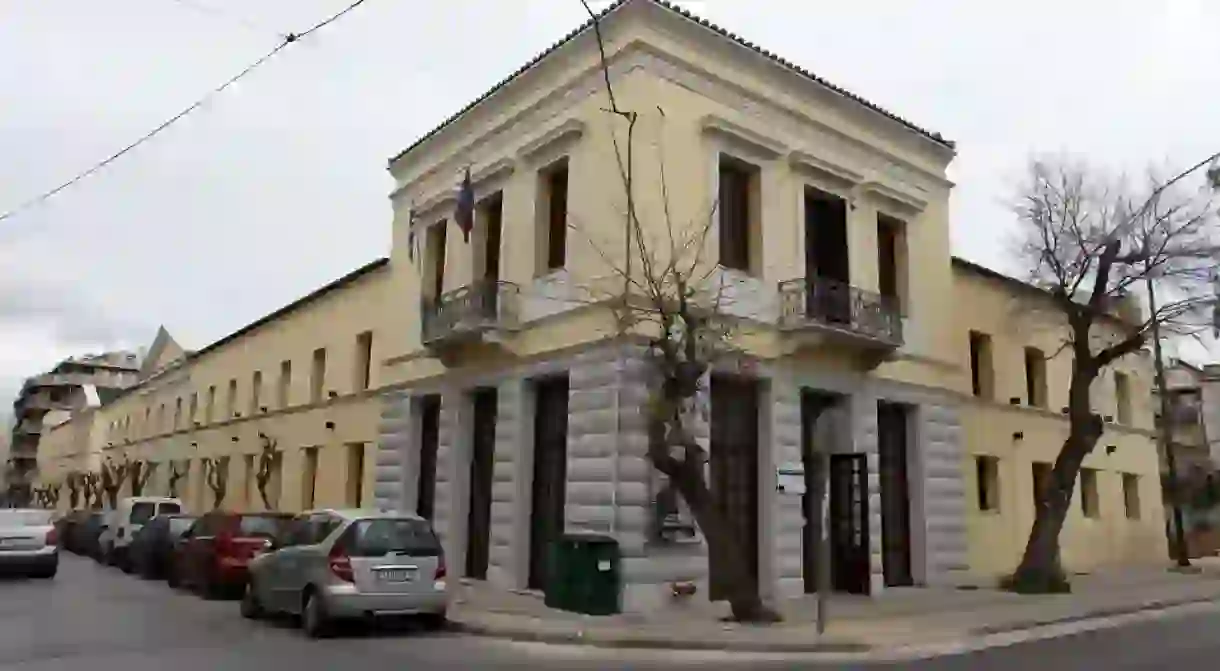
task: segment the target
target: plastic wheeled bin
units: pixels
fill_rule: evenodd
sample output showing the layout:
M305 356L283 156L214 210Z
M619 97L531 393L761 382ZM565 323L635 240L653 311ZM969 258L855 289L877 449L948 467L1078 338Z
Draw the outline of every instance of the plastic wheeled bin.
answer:
M545 602L548 607L590 615L612 615L621 612L621 556L617 541L609 536L584 533L570 533L563 535L551 544L550 563L545 591Z

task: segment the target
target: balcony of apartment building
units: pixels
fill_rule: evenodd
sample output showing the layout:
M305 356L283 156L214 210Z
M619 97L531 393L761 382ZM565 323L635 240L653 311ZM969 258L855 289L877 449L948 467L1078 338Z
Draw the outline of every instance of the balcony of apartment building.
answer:
M42 414L46 412L55 410L68 411L73 409L72 394L64 388L52 388L24 394L20 396L14 405L15 414L20 417L29 412L36 414Z
M28 459L36 459L39 440L38 434L24 434L14 432L13 439L9 449L10 456L15 458Z
M423 246L420 324L422 345L443 361L450 361L473 349L486 348L503 348L507 339L519 326L519 289L517 284L500 279L503 208L503 197L497 193L478 201L475 207L474 226L469 239L458 245L452 244L451 238L463 235L460 229L446 218L426 226L422 231Z
M47 373L27 378L23 387L27 389L47 387L63 387L78 386L94 383L94 376L84 373Z
M829 348L840 351L871 369L904 345L902 296L907 282L904 222L871 209L858 208L840 195L811 186L804 186L798 239L802 240L794 266L803 269L800 275L778 281L778 312L775 319L782 334L794 348ZM762 245L760 214L766 209L760 201L759 169L722 154L719 167L719 246L721 267L750 275L759 275L763 264L759 249ZM867 236L855 229L873 227Z

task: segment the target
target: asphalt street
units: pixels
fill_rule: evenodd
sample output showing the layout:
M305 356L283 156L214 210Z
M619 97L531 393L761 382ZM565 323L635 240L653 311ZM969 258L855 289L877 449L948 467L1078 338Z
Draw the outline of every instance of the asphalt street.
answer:
M714 652L630 651L517 643L451 634L429 634L398 626L367 634L355 630L337 639L306 641L290 623L252 623L239 618L235 602L211 601L168 589L163 583L143 581L79 558L64 554L59 575L54 581L0 580L0 671L54 671L87 668L91 671L240 671L244 670L325 671L348 668L501 669L740 669L744 667L775 669L911 669L915 671L1029 671L1062 671L1081 669L1213 669L1220 656L1220 614L1179 618L958 656L911 663L866 664L730 655Z

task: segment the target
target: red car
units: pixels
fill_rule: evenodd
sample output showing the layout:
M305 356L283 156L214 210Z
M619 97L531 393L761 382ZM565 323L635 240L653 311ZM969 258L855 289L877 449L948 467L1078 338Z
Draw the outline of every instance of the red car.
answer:
M277 538L293 516L280 513L240 513L213 511L202 516L179 538L173 549L167 578L170 586L191 588L210 598L243 593L248 576L248 562L267 546L267 541Z

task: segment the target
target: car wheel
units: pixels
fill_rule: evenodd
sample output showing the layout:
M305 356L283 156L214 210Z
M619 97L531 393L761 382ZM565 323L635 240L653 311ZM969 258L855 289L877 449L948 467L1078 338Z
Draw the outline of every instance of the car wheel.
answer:
M57 574L57 567L50 567L36 570L32 575L33 578L38 579L53 579Z
M180 587L181 583L179 578L177 569L172 565L167 569L166 579L168 586L175 589Z
M261 604L258 600L253 580L252 579L247 582L240 606L240 612L243 618L254 620L264 617L265 612Z
M330 626L322 598L312 589L305 594L301 618L302 629L308 638L324 638L330 633Z
M423 628L428 631L440 631L446 628L448 623L446 613L441 611L440 613L433 613L425 614L420 616L420 622Z

